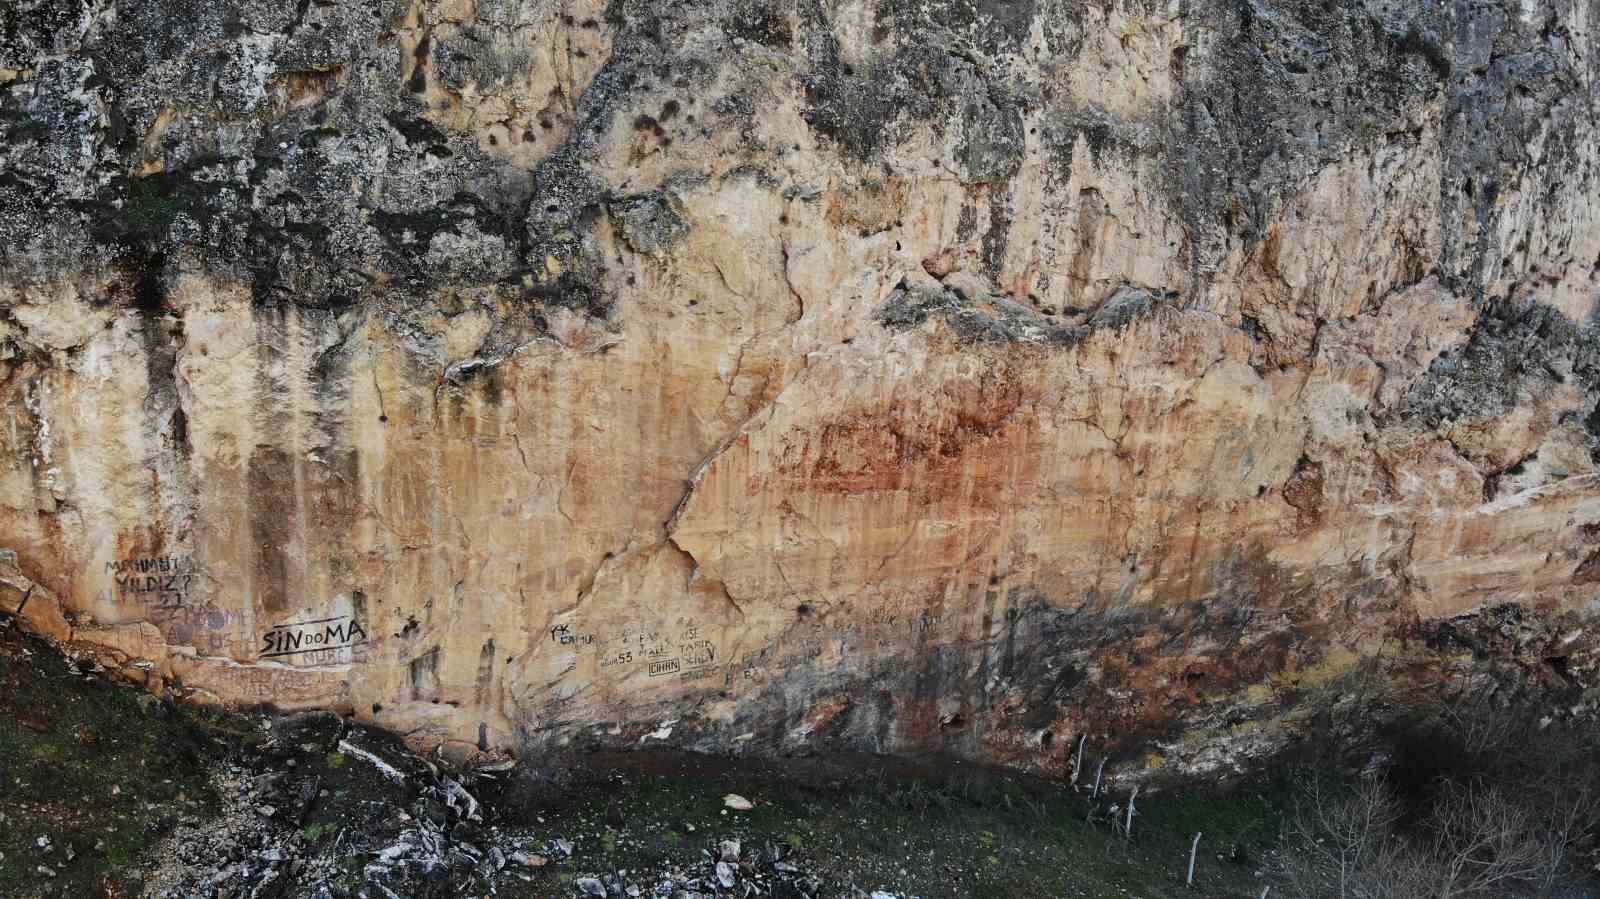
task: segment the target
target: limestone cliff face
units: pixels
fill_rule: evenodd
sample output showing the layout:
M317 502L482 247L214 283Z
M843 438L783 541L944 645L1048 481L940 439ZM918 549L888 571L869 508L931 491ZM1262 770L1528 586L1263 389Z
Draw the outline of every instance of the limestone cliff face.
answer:
M1596 0L1103 0L315 0L27 0L0 6L0 539L0 607L130 675L202 699L343 708L429 744L532 752L573 741L773 751L822 746L953 753L1060 773L1080 735L1194 771L1281 744L1299 680L1344 665L1362 645L1507 602L1578 623L1600 580L1600 349L1592 323L1600 290ZM1557 627L1528 653L1580 678L1586 642Z

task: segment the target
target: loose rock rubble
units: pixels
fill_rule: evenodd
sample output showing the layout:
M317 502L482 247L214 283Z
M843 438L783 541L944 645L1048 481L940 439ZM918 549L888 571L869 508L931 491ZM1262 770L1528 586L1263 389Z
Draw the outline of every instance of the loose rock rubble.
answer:
M599 877L579 878L575 883L582 894L604 897L630 897L651 896L663 899L697 899L726 896L739 897L770 896L800 898L819 896L822 889L821 879L786 861L789 852L780 844L770 843L758 852L741 855L739 840L722 840L715 855L710 849L702 850L702 858L687 865L654 872L615 872Z
M580 896L679 899L768 896L807 899L822 895L823 880L797 864L790 849L777 841L749 847L736 836L704 834L698 847L685 843L683 862L655 870L587 870L595 856L576 857L578 840L598 844L592 833L569 839L539 828L499 826L495 811L477 796L480 787L513 775L511 762L458 771L406 751L395 739L327 713L305 713L267 723L268 739L218 770L213 782L225 805L216 820L185 818L177 823L157 850L162 862L144 885L148 899L258 899L309 895L315 899L394 899L416 897L502 895L508 885L531 884L552 865L563 869L562 888ZM752 809L752 802L729 794L727 807Z

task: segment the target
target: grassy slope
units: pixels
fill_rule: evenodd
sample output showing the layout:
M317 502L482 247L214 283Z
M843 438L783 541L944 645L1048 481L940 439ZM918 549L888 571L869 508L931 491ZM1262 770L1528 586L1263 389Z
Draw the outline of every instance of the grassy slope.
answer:
M80 674L53 650L0 625L0 854L0 897L60 896L64 897L117 896L127 891L119 875L181 817L203 818L213 813L215 802L207 782L207 767L236 736L223 731L220 741L211 731L228 726L205 712L173 709L140 692ZM42 835L51 839L49 852L36 845ZM53 877L38 870L42 865L55 873Z
M1262 883L1254 874L1277 833L1274 799L1246 788L1215 799L1154 797L1138 803L1133 839L1124 839L1104 823L1086 824L1084 801L1061 787L979 772L968 778L886 774L819 785L747 771L683 773L627 772L550 821L550 834L578 842L573 858L520 896L548 895L548 877L564 878L618 868L652 870L693 857L730 835L740 837L747 851L778 842L794 849L793 863L824 878L824 895L845 894L850 886L928 897L1184 896L1189 897L1258 897ZM1182 884L1194 830L1204 831L1194 887ZM721 797L731 791L755 801L753 811L724 813Z
M536 841L560 837L576 843L575 855L536 871L533 881L500 895L545 896L567 892L574 877L620 869L652 871L693 862L722 838L741 837L748 852L772 842L788 845L794 863L824 880L823 896L846 894L851 885L926 897L1186 896L1256 897L1262 888L1254 873L1274 843L1279 793L1245 788L1217 798L1154 796L1140 800L1132 840L1116 835L1106 822L1085 823L1085 801L1058 785L947 763L920 766L868 757L747 763L691 755L594 756L591 768L538 795L486 795L499 831ZM218 803L207 785L208 768L260 732L239 719L199 710L166 707L135 690L83 677L45 647L0 625L0 898L133 895L148 848L179 819L205 821ZM362 763L333 754L314 762L335 789L304 829L307 844L321 843L385 799L348 785ZM1204 830L1195 887L1182 885L1193 831ZM724 812L721 796L732 791L756 802L750 812ZM46 833L53 842L49 853L34 845ZM37 872L41 864L57 872L53 879Z

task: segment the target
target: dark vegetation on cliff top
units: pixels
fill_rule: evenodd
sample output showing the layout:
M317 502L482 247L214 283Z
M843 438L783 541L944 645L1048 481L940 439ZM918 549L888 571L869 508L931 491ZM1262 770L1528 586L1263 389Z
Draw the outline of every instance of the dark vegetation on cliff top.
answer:
M1483 300L1511 247L1501 245L1500 185L1528 178L1544 183L1570 163L1594 101L1576 65L1584 38L1543 22L1518 22L1512 4L1198 0L1183 9L1196 34L1215 35L1207 65L1194 64L1185 45L1170 60L1177 93L1143 118L1119 118L1092 96L1067 95L1024 54L1035 28L1052 57L1075 57L1098 26L1088 4L959 0L879 3L870 26L876 52L847 62L825 5L792 0L668 3L617 0L584 27L614 32L611 55L572 103L566 137L530 172L482 150L472 134L450 133L425 119L421 97L431 77L449 89L507 81L506 61L473 33L423 42L412 64L386 44L402 8L395 3L123 3L115 28L87 28L82 3L0 4L0 68L31 73L0 98L0 258L34 275L89 259L171 277L186 254L249 281L258 300L329 307L448 283L526 292L530 306L569 305L601 316L613 309L593 233L616 189L596 162L597 149L641 126L657 130L691 172L706 146L684 122L639 114L714 88L720 73L777 53L794 66L805 122L839 161L871 168L922 122L962 133L952 161L962 182L1006 193L1027 151L1025 117L1041 110L1045 149L1065 162L1081 136L1095 153L1148 156L1159 161L1160 189L1180 211L1196 291L1237 244L1256 242L1306 177L1359 148L1437 139L1441 152L1439 277L1450 287ZM255 94L245 62L249 35L281 35L270 64L270 85L304 85L317 102L302 106ZM706 96L698 130L744 134L755 113L751 93ZM1011 216L998 204L983 239L987 264L1000 265ZM151 134L162 135L162 171L138 176ZM1441 133L1424 133L1417 110L1442 102ZM1127 3L1134 17L1159 17L1162 4ZM164 108L193 111L154 131ZM1541 160L1526 154L1536 135L1548 132ZM560 278L540 281L549 257L562 263ZM766 151L745 140L753 161Z

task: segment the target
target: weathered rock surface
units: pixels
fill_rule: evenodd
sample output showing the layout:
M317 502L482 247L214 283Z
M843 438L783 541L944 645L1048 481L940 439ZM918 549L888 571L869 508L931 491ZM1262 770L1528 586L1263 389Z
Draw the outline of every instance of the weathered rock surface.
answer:
M771 751L818 746L945 752L1061 772L1078 737L1128 745L1156 737L1178 766L1226 765L1219 729L1242 756L1271 749L1301 680L1339 668L1366 642L1504 601L1581 625L1600 576L1600 356L1593 325L1600 274L1595 1L1261 2L440 0L314 3L30 0L0 9L0 545L0 609L138 679L205 700L336 708L460 753L589 742ZM1552 629L1564 677L1586 676L1568 632Z

